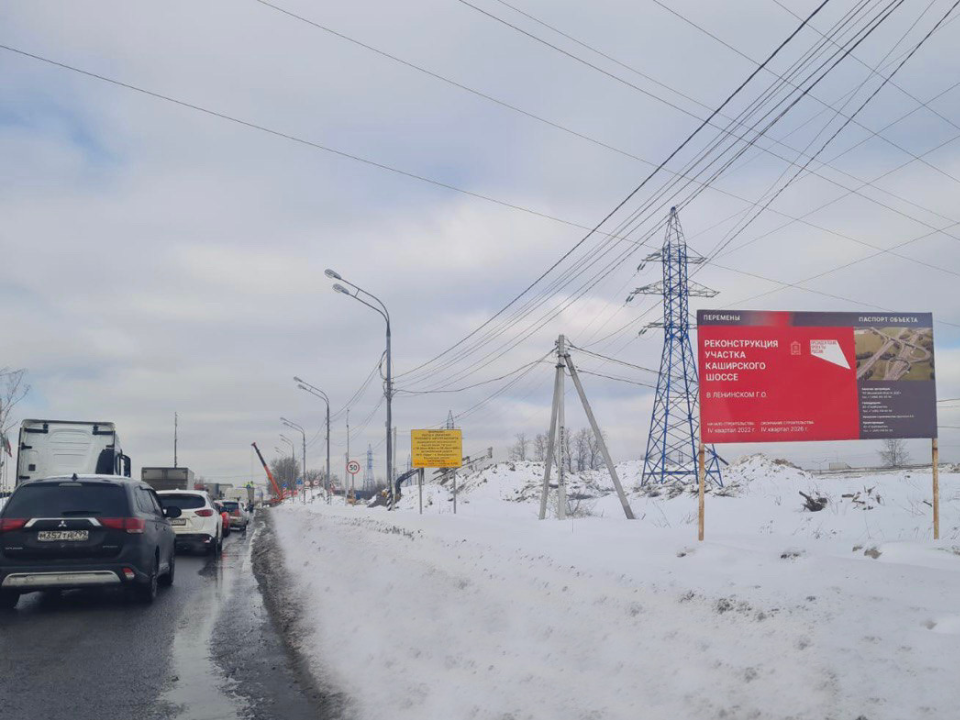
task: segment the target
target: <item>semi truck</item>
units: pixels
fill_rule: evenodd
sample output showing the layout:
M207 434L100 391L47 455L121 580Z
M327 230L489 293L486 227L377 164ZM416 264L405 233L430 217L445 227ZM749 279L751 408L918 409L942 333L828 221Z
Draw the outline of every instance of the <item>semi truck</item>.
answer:
M19 435L16 485L35 479L75 474L99 474L131 477L131 458L122 452L120 441L114 422L27 419L22 422Z
M141 480L158 491L165 490L186 490L194 487L194 473L186 467L142 467L141 472Z

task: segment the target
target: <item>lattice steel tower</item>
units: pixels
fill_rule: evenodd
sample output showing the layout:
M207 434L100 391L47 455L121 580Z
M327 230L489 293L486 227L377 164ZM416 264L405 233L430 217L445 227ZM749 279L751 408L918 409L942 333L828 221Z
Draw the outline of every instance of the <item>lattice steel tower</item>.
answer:
M374 489L375 485L373 466L373 454L372 447L369 443L366 455L366 466L363 481L363 490L368 491Z
M652 323L640 331L641 335L651 328L662 328L664 332L662 356L641 482L675 480L682 482L698 482L697 456L699 445L699 412L697 360L693 352L689 334L688 297L715 297L718 292L697 283L688 281L688 266L703 264L707 259L699 255L689 255L676 208L671 207L664 243L661 250L648 256L643 262L658 261L662 263L663 281L635 289L627 301L638 295L662 295L664 321ZM720 460L712 446L706 450L706 472L708 481L722 485Z

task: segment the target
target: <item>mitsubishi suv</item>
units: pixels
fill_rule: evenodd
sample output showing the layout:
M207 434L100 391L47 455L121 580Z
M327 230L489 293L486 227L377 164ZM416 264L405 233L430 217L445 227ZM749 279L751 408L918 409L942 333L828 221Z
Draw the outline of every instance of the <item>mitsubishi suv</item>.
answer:
M168 518L179 517L179 509L163 509L154 490L146 484L117 476L75 475L35 480L20 484L0 512L0 608L14 608L21 594L41 590L56 590L95 587L120 587L135 599L151 603L156 596L158 585L172 585L175 569L175 537Z

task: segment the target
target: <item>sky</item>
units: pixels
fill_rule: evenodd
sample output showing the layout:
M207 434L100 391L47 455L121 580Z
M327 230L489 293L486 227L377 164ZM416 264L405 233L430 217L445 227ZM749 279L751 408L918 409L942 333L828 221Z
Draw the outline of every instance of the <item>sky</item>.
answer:
M657 368L663 334L637 331L662 313L654 297L624 303L630 290L659 280L660 265L640 261L660 245L668 207L676 202L691 253L710 254L752 207L770 206L694 277L720 295L692 301L691 308L930 311L935 314L938 396L960 397L959 227L960 138L960 23L945 22L784 192L771 190L831 136L880 83L871 67L889 73L949 9L953 2L908 0L702 192L659 190L710 142L731 138L709 125L604 226L606 233L641 206L647 219L613 252L608 235L595 234L492 326L534 297L545 304L476 351L426 364L484 323L569 251L748 78L757 75L721 112L725 118L740 113L778 79L758 66L816 7L807 0L549 2L545 0L433 0L320 3L308 0L180 2L145 5L18 0L0 12L0 249L0 296L3 302L0 367L27 368L32 389L18 416L115 421L135 468L173 463L173 413L179 413L179 463L227 483L261 478L250 445L255 440L269 458L283 452L281 415L305 427L308 466L321 464L324 403L296 388L295 375L324 390L331 399L333 471L345 457L348 401L351 455L363 459L369 444L382 475L385 419L377 367L384 345L384 322L375 312L332 290L326 267L381 298L392 315L398 465L406 465L410 429L440 425L452 411L469 454L492 448L503 458L518 431L531 436L548 428L553 372L549 355L557 336L643 368ZM574 361L587 372L583 380L616 460L644 455L655 374L574 351ZM839 458L860 465L878 462L876 442L726 447L728 456L763 450L813 467ZM780 75L858 3L830 1L768 67ZM940 408L942 456L960 460L960 402ZM574 261L598 261L570 284L553 283ZM568 383L567 422L572 429L587 425ZM11 48L145 90L148 94L13 52ZM911 441L913 458L924 461L929 445Z

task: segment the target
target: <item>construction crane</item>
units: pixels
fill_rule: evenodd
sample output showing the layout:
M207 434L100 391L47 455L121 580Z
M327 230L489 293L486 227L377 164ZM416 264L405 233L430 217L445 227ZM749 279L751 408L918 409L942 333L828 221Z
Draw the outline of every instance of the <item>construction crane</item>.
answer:
M283 495L264 458L255 442L253 442L252 446L256 452L258 457L269 480L272 485L273 489L278 500L283 498Z

